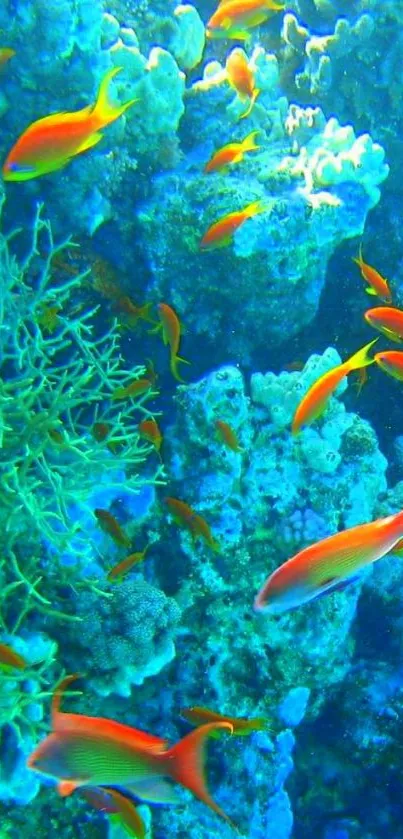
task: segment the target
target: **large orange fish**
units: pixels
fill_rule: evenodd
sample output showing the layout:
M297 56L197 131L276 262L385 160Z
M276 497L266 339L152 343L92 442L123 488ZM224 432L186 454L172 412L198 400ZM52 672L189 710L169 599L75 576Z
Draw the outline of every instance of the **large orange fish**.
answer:
M403 352L394 350L395 351L385 351L375 354L374 360L381 369L388 374L399 381L403 381Z
M256 150L260 148L255 142L255 138L259 131L255 130L245 137L243 141L239 142L233 142L225 145L215 152L207 163L204 169L205 174L219 171L224 172L231 166L242 161L245 153Z
M273 0L224 0L220 4L207 23L206 32L207 37L211 38L222 37L235 38L244 37L249 30L263 23L275 13L284 9L284 4L278 3Z
M378 339L376 339L366 345L345 362L331 369L321 376L309 389L299 404L295 413L292 424L292 433L296 434L301 430L302 426L311 424L314 420L321 416L324 411L331 396L340 383L350 372L367 366L373 363L374 359L368 356L369 351Z
M52 704L52 733L43 740L28 758L28 767L58 782L59 793L64 796L70 795L75 789L83 787L122 787L122 794L134 795L145 801L170 803L176 800L175 791L162 779L167 778L185 787L217 813L229 822L231 821L208 793L204 776L204 745L214 730L225 729L232 733L232 725L227 722L214 722L197 728L172 747L163 739L108 719L60 712L61 696L66 688L77 676L65 677L56 688Z
M403 341L403 312L397 308L380 306L366 311L364 316L367 322L373 327L381 332L390 340L400 343Z
M227 57L225 66L228 80L230 84L236 91L241 100L245 100L249 101L247 109L239 118L246 118L250 113L260 91L256 88L254 74L249 66L246 54L241 48L235 48Z
M265 610L272 614L278 614L306 603L324 594L343 588L347 583L355 580L361 569L388 554L394 552L394 548L400 552L403 535L403 511L393 515L337 533L304 549L283 564L270 575L257 595L254 605L256 610Z
M264 718L253 718L249 719L233 717L216 712L202 706L194 706L189 708L185 708L181 710L181 716L193 725L198 726L208 723L220 721L229 722L233 728L233 735L242 736L248 735L254 731L267 730L268 726L268 721ZM213 732L212 736L219 737L218 732Z
M363 279L365 279L368 285L365 289L366 292L371 295L377 296L386 303L390 303L392 299L391 293L387 281L376 269L365 262L362 256L362 246L360 243L359 253L358 257L353 257L353 261L359 266Z
M200 243L200 250L209 250L227 246L232 242L233 236L237 229L248 219L267 210L267 204L262 200L258 200L251 203L241 210L229 213L224 216L210 226L204 235Z
M25 181L54 171L63 167L75 156L95 146L102 138L101 129L116 120L137 100L133 99L122 105L112 103L109 94L109 85L111 81L122 68L114 67L106 73L101 83L96 103L75 112L63 112L54 114L35 121L21 135L9 153L3 166L3 176L5 181Z
M184 381L178 372L178 363L190 364L191 363L179 356L179 349L182 327L179 319L172 307L164 303L158 304L158 313L160 321L156 329L150 331L153 332L162 329L163 343L169 347L170 351L170 370L175 379L180 382Z

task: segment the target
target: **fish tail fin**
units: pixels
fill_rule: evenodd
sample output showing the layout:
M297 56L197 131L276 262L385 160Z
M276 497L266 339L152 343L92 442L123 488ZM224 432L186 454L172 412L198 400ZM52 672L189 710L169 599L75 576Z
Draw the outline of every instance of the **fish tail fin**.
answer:
M125 111L135 103L139 99L132 99L123 104L117 103L112 101L109 88L111 80L124 68L120 67L114 67L106 72L100 84L96 103L94 104L93 114L97 119L99 125L106 125L112 122L122 115Z
M255 150L258 150L260 147L255 141L256 136L261 132L258 130L252 130L242 142L242 153Z
M176 380L182 383L185 381L180 375L178 371L178 363L182 363L188 365L192 363L177 355L173 355L171 359L170 365L170 369L172 374Z
M379 340L377 338L367 344L363 347L350 358L345 363L348 368L348 372L362 368L367 366L373 363L374 359L368 356L368 354L373 345Z
M54 730L56 730L59 716L62 713L60 707L64 692L71 683L81 678L81 674L76 673L64 677L62 680L57 683L53 695L51 707L52 726Z
M206 785L204 769L206 740L218 729L227 729L232 735L233 731L232 723L221 721L204 724L197 727L171 748L165 756L167 763L167 770L174 781L188 789L215 812L232 825L231 820L210 795Z
M259 89L255 89L251 97L250 98L248 107L244 113L238 119L243 119L249 116L253 108L260 91ZM247 148L242 150L247 151L259 148L259 146L253 145L251 149ZM258 132L251 132L254 133L260 133Z
M358 256L354 257L352 257L352 261L360 267L361 267L363 263L362 246L362 242L360 242Z

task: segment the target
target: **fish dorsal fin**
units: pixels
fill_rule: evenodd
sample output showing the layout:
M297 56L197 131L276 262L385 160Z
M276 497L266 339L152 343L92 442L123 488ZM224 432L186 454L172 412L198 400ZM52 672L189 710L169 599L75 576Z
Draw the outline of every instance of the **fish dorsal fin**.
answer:
M81 678L80 674L72 674L65 677L56 685L54 692L51 706L52 726L54 731L60 730L60 720L65 716L73 716L63 714L60 710L61 703L64 692L71 683Z
M57 125L69 124L73 121L77 120L79 121L87 119L91 114L93 109L93 105L87 106L77 111L71 112L61 112L49 115L38 120L33 124L40 124L42 128L50 128Z

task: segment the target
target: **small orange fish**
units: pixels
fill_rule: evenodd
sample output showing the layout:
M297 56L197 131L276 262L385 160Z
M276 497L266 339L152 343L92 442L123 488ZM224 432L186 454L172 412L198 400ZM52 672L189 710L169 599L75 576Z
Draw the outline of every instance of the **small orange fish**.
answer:
M151 382L154 387L159 377L155 369L154 362L150 359L146 359L144 366L146 373L146 378Z
M368 294L377 296L385 302L389 304L392 300L391 293L386 279L373 267L364 262L362 255L362 244L360 244L359 253L358 257L353 257L353 261L359 266L363 280L364 278L369 285L364 289Z
M43 308L37 316L36 320L38 324L43 330L45 332L49 334L53 334L57 327L59 323L59 319L58 315L60 311L60 307L56 306L49 306Z
M148 442L152 444L157 452L160 453L163 438L159 427L157 423L154 419L146 419L141 421L138 427L139 431L140 437L144 439Z
M266 210L267 206L265 202L261 200L257 200L246 206L244 209L227 214L211 225L204 235L200 243L200 250L209 250L227 246L232 242L233 236L236 231L245 221Z
M121 795L133 795L145 801L166 803L176 801L175 790L165 782L164 777L188 789L215 812L232 825L231 821L210 795L205 783L204 760L205 744L215 730L225 729L232 733L232 724L223 721L213 722L197 728L171 747L166 740L107 718L86 716L81 714L65 713L60 710L62 695L66 688L77 676L68 676L61 681L55 690L52 705L52 732L42 740L29 757L27 763L28 768L58 782L59 793L63 796L68 796L81 787L107 788L109 792L118 788ZM115 797L114 804L123 817L127 811L124 802Z
M118 297L115 304L116 308L126 316L126 323L129 328L136 328L140 320L143 320L149 323L155 324L155 320L151 316L150 312L152 304L148 303L138 306L132 302L130 298L126 295Z
M0 668L7 672L12 669L22 670L26 668L28 665L25 659L21 655L17 653L9 646L3 643L0 643Z
M107 510L96 508L94 512L100 526L104 532L111 536L111 537L116 544L127 548L130 547L131 542L127 535L126 535L115 517Z
M94 439L98 442L102 442L106 440L109 435L111 430L111 426L107 423L100 421L95 422L92 428L92 432Z
M271 0L223 0L218 7L207 23L207 36L211 38L227 36L228 37L235 37L230 35L231 32L242 33L263 23L276 12L284 9L284 5Z
M110 81L124 68L114 67L106 72L100 86L96 103L75 112L63 112L54 114L35 121L24 131L10 151L3 166L3 178L7 181L25 181L52 172L63 167L75 156L95 146L103 137L101 129L116 120L138 100L133 99L122 105L112 103L109 94Z
M138 811L131 800L116 789L105 787L105 791L109 793L114 804L119 817L119 821L124 827L128 833L137 839L145 839L146 833L146 827Z
M148 547L148 545L143 551L131 554L123 560L110 569L107 575L107 579L110 581L116 580L121 581L128 571L133 567L141 562L145 557Z
M255 600L254 606L257 611L266 611L272 614L278 614L301 605L330 592L343 589L348 583L356 580L363 568L387 555L401 550L403 533L403 512L365 524L359 525L337 533L303 549L276 569L267 579L260 590Z
M250 133L243 141L230 143L224 146L212 155L204 168L204 172L208 173L227 170L229 166L231 166L242 161L245 153L251 151L260 149L255 142L255 138L259 131L255 130Z
M266 718L255 718L247 719L230 717L201 706L194 706L189 708L185 708L180 711L182 717L193 725L198 726L208 723L221 721L231 723L233 730L233 735L244 736L256 731L267 730L268 724ZM218 732L213 732L212 737L219 737Z
M378 339L375 339L361 349L345 362L336 366L321 376L309 389L299 404L295 413L292 424L292 433L296 434L301 430L302 426L310 424L322 415L332 394L344 377L353 371L374 363L375 359L368 356L369 351Z
M238 452L238 453L242 451L236 434L229 424L224 421L218 420L215 422L217 436L220 441L228 448L234 452Z
M125 387L121 387L116 389L111 395L111 400L116 400L125 399L131 397L133 398L149 392L152 386L151 383L148 379L137 379Z
M64 443L64 437L62 432L57 429L53 428L49 429L48 430L48 435L52 441L53 442L58 445L60 445Z
M364 316L366 321L373 327L381 332L390 340L399 343L403 342L403 311L396 308L379 306L366 311Z
M174 520L178 525L187 529L192 536L193 542L200 538L214 551L220 553L220 548L217 542L212 535L211 530L205 519L194 511L188 504L178 499L167 497L165 501Z
M150 332L155 332L162 329L163 340L164 344L169 346L170 350L170 370L175 379L180 382L184 381L178 373L178 363L191 364L189 362L178 355L182 328L180 321L172 307L164 303L158 304L158 313L160 322L156 328Z
M17 53L11 48L0 48L0 68L4 67L4 65Z
M375 354L374 360L383 371L399 381L403 381L403 352L395 350L393 351L386 351Z
M236 91L241 100L250 100L247 109L238 119L246 118L249 115L260 92L255 85L255 78L253 73L249 66L246 54L242 49L236 48L231 52L227 58L225 67L229 83Z

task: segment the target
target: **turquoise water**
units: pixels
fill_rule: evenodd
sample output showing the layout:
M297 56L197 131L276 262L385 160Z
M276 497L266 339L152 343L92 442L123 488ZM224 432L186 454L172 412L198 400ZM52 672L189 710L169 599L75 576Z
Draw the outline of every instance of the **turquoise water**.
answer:
M403 442L400 422L403 357L401 226L401 7L399 2L295 0L281 9L269 0L199 0L193 5L117 0L1 0L0 5L1 226L0 240L0 838L57 837L187 839L240 836L263 839L401 839L401 723L403 680L401 657Z

